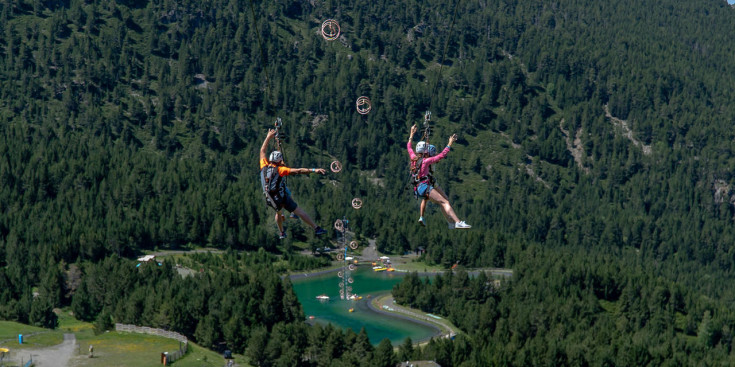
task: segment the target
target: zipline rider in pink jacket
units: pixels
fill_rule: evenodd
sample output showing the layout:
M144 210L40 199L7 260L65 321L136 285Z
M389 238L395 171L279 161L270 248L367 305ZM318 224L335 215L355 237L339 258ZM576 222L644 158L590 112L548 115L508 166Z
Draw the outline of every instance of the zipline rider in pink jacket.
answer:
M459 220L447 198L435 189L430 181L429 174L430 166L446 157L452 144L457 140L457 135L453 134L449 139L447 146L436 156L430 157L428 151L428 145L423 141L416 143L416 153L412 148L412 139L417 130L417 126L414 124L411 129L407 144L407 150L411 159L412 165L412 173L414 184L414 191L417 197L426 198L439 205L446 217L450 220L449 226L450 230L456 228L461 229L472 228L469 224Z

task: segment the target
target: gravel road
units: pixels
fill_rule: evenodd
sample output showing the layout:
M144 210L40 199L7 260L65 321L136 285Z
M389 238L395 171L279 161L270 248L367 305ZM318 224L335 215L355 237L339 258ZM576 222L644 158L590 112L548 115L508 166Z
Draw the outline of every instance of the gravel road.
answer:
M69 333L64 334L64 338L62 343L54 346L41 349L24 349L19 354L26 362L31 355L34 362L34 366L39 367L69 367L69 361L74 354L76 343L76 338L74 334Z

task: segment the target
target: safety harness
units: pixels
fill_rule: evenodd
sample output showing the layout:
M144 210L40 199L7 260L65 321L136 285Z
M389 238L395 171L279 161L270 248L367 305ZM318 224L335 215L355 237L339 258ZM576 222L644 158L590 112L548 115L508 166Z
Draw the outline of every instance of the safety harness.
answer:
M426 176L420 176L421 167L423 163L423 156L417 156L415 160L411 160L410 167L411 176L410 183L414 188L414 196L418 199L419 196L417 190L417 186L422 183L427 182L433 184L434 180L432 176L433 170L431 167L429 170L429 174ZM431 112L427 110L424 117L424 131L421 140L425 142L428 150L431 129L430 124Z
M280 176L277 166L269 162L267 165L262 168L260 172L261 184L266 204L275 210L279 210L277 200L280 201L284 197L286 193L285 189L286 185L285 178ZM280 129L282 125L282 121L280 117L275 122L276 133L275 137L276 141L276 149L281 152L283 165L285 163L285 158L281 146L281 138L282 138Z

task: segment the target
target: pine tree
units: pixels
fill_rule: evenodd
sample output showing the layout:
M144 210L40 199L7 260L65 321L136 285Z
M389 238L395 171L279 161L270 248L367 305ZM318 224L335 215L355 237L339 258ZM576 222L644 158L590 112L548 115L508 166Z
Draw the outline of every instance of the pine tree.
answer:
M373 353L372 364L373 366L382 367L392 367L397 364L397 360L393 350L393 347L389 339L386 338L381 341Z

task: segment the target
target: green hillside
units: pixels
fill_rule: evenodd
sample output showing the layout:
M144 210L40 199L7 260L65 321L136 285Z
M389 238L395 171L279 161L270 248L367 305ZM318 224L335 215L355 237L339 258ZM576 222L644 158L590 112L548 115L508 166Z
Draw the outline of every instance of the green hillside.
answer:
M226 299L223 283L247 295L281 292L281 284L257 270L275 271L277 256L290 257L292 266L314 265L289 253L298 246L324 246L306 226L289 223L288 241L278 241L271 212L265 207L257 177L257 153L267 130L278 116L284 121L286 163L294 167L327 167L336 158L345 168L339 173L288 178L295 199L323 228L347 215L359 239L375 238L380 252L401 253L425 247L424 261L445 266L514 268L512 284L494 294L470 295L436 311L469 328L464 352L431 343L423 353L449 365L526 364L651 365L730 362L735 316L728 308L735 299L735 204L733 142L735 66L735 10L723 0L522 1L518 0L361 2L331 1L13 1L0 3L0 275L0 318L53 327L52 307L70 305L83 311L79 317L143 321L184 332L208 347L223 341L239 352L261 350L264 334L302 327L291 299L286 301L288 320L254 320L255 310L232 299L229 308L205 299ZM432 143L441 148L453 132L461 137L446 159L437 165L437 177L459 217L474 226L470 231L448 231L436 206L428 208L428 228L418 226L418 203L405 188L408 176L405 144L411 124L421 123L425 110L432 110ZM181 280L167 267L151 279L124 276L130 259L145 251L201 246L230 250L220 264L209 258L212 279ZM179 309L169 300L147 300L145 293L166 290L173 300L193 285L214 287ZM464 301L483 305L489 323L465 321ZM323 20L339 20L342 37L330 42L319 35ZM354 101L363 94L374 102L368 115L357 114ZM235 309L242 313L221 333L211 330ZM590 336L596 325L618 329L606 336ZM366 203L359 211L348 206L355 196ZM91 274L108 279L123 290L89 278ZM253 289L247 277L268 283ZM406 291L408 301L427 289ZM254 266L253 274L243 275L236 269ZM416 302L415 307L437 307L431 302Z

